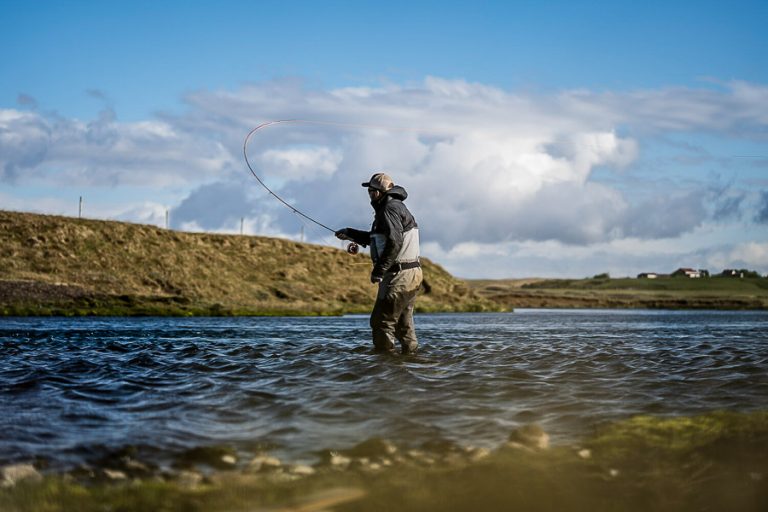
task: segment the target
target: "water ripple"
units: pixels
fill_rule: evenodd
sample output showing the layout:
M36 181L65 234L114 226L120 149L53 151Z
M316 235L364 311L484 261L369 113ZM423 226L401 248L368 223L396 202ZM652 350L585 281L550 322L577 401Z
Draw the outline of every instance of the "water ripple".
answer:
M70 465L128 444L159 454L210 443L229 443L239 447L270 446L286 457L303 458L329 447L345 447L375 435L410 446L441 442L496 446L513 427L539 421L556 439L575 438L599 423L633 414L693 414L717 409L750 410L768 407L768 312L553 311L531 310L513 314L423 315L416 319L423 349L415 356L400 359L371 353L365 316L336 318L146 319L3 319L0 325L0 463L42 456Z

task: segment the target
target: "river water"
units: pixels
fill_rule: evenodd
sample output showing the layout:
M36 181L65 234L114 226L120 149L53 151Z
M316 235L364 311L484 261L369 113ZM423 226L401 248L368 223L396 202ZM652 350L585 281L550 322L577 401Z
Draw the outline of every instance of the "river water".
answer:
M0 463L46 458L54 468L67 468L130 445L161 463L181 451L201 446L226 444L248 454L265 449L291 461L312 461L321 449L343 449L375 436L407 447L448 440L463 445L494 447L506 439L511 429L527 423L540 423L556 443L573 441L603 424L638 414L691 415L718 410L749 411L768 408L768 312L716 312L573 310L521 310L514 313L418 315L416 321L422 349L417 356L395 357L371 353L366 316L323 318L0 318Z

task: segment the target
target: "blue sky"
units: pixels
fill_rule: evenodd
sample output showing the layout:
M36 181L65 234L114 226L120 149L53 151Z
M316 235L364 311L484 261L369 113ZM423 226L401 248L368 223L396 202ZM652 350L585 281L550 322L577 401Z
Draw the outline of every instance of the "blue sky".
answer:
M239 152L243 137L254 123L284 117L396 127L422 132L411 137L392 129L383 136L364 129L326 130L308 126L281 127L255 142L254 157L267 177L300 207L334 225L366 225L370 216L365 198L348 185L384 166L411 191L411 207L422 216L426 255L465 277L582 276L608 271L615 275L674 270L675 266L718 267L747 266L768 274L768 2L386 2L0 1L0 208L66 214L83 194L90 216L161 224L168 208L176 229L234 231L244 217L250 233L298 237L301 227L291 215L278 210L248 177ZM318 243L329 242L320 232L304 234ZM449 176L452 188L433 185Z

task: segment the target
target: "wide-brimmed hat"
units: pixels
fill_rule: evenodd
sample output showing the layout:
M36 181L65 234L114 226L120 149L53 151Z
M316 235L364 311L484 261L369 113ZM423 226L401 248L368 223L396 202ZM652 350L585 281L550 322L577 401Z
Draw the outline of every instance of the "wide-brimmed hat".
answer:
M391 188L394 183L391 177L384 173L375 173L368 182L361 183L363 187L372 188L380 191L385 192Z

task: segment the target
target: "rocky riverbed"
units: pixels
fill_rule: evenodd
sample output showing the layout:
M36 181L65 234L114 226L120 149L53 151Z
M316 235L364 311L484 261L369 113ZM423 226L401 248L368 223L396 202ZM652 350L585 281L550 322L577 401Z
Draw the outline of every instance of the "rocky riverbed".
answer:
M768 416L761 414L714 413L697 417L666 418L636 417L607 427L582 443L550 446L548 434L534 424L511 431L508 441L492 450L436 440L413 449L374 437L347 449L318 451L318 460L312 464L290 463L265 452L246 454L221 446L195 448L181 453L168 465L137 457L138 451L131 446L64 472L46 470L44 460L5 465L1 469L0 510L25 511L181 510L208 511L241 510L468 510L739 510L752 511L765 510L768 503L768 457L763 449L768 438Z

